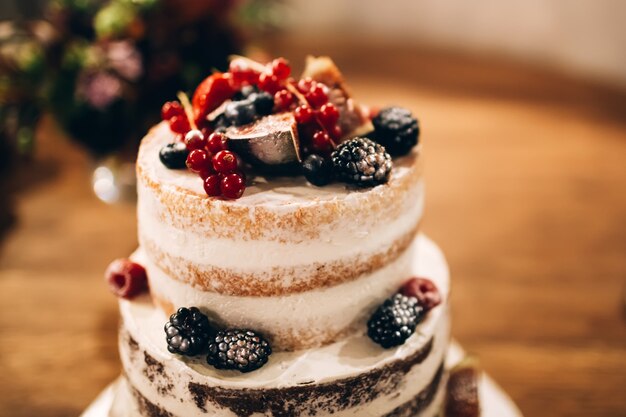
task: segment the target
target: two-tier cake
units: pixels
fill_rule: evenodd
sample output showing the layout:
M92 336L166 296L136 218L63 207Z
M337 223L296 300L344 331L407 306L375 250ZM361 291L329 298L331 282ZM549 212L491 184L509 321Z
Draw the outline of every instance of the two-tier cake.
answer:
M226 73L214 73L198 87L191 101L184 96L163 106L163 122L151 129L141 144L137 161L139 249L127 260L114 261L107 271L107 280L121 300L120 353L123 365L123 383L117 391L111 417L149 416L174 417L211 416L435 416L441 414L447 372L444 364L450 336L448 268L442 254L432 241L419 233L424 201L418 121L408 110L396 107L373 111L355 102L338 70L329 58L309 58L302 78L293 79L287 61L278 58L265 66L237 56Z

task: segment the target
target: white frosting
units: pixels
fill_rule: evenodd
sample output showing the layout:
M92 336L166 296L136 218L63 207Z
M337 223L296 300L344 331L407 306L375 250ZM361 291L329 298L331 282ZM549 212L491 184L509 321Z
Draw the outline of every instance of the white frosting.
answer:
M245 297L224 295L199 289L170 277L151 262L140 248L132 257L147 269L152 291L161 298L169 301L177 308L183 306L195 306L214 313L222 322L232 327L253 328L271 337L276 348L288 345L285 340L295 336L303 339L313 347L326 340L331 340L355 327L364 325L371 310L401 286L407 279L416 274L416 270L423 270L426 262L430 264L431 276L443 296L447 297L449 287L447 267L442 253L421 234L408 250L395 260L382 268L359 278L335 286L282 296L260 297Z
M208 238L202 234L202 230L187 229L181 230L159 220L158 212L160 204L152 192L148 189L139 188L138 211L138 225L140 239L147 239L158 244L160 249L169 254L186 260L198 266L207 265L243 272L252 272L264 269L279 267L288 267L345 260L364 254L372 254L389 247L402 235L415 228L422 216L424 201L423 183L420 179L418 185L418 199L398 217L369 230L351 227L352 219L346 219L346 225L338 230L327 230L320 239L303 241L298 243L285 243L269 240L240 240L213 238ZM277 188L266 193L278 193ZM289 195L293 196L293 189Z
M233 371L221 371L208 366L202 357L189 359L176 357L167 351L163 329L165 315L152 306L147 297L132 302L120 300L120 308L125 327L139 345L158 361L164 364L164 370L171 376L175 376L171 394L161 396L154 380L150 381L139 367L132 366L130 359L132 353L126 343L121 343L121 356L126 374L133 386L152 402L177 415L189 417L208 415L221 416L234 416L229 410L207 403L207 414L203 413L192 402L183 400L190 396L187 386L191 382L228 389L257 389L282 388L305 383L330 383L346 378L356 376L406 358L423 347L434 336L434 342L431 352L423 362L415 366L406 374L404 387L401 391L379 396L374 401L338 412L336 416L379 416L410 400L428 385L444 358L449 339L449 313L446 300L442 305L433 309L405 344L393 349L383 349L374 344L365 334L359 333L327 346L292 352L275 352L264 367L251 373L243 374ZM447 294L448 282L448 272L442 255L431 241L421 236L419 244L425 248L415 261L416 273L434 279ZM333 299L336 304L344 305L345 299Z

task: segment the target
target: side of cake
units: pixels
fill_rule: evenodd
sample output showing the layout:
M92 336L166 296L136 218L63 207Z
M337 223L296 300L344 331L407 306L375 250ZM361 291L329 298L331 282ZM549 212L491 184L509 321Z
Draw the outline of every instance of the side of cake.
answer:
M117 396L113 416L324 416L436 416L442 409L446 379L445 358L450 337L449 276L445 258L433 242L419 233L424 201L419 123L406 108L388 107L375 114L353 100L340 72L329 58L309 58L302 79L292 79L288 63L280 58L264 65L236 56L227 73L215 73L199 86L192 98L164 104L162 123L152 128L142 142L137 160L139 249L128 260L116 261L107 272L108 282L120 297L122 323L118 337L125 381Z

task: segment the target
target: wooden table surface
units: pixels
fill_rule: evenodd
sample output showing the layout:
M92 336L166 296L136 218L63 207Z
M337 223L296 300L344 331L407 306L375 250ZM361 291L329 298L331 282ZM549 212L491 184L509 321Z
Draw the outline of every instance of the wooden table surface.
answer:
M438 242L448 256L453 279L453 333L465 348L479 357L485 369L509 392L526 416L626 416L626 327L624 311L626 264L626 101L623 93L588 83L505 63L423 51L376 49L365 50L326 46L311 52L332 52L346 71L357 98L369 103L402 105L412 108L421 119L426 162L427 200L424 230ZM41 129L35 159L21 166L8 183L16 192L1 195L3 208L12 202L17 221L1 240L0 266L0 416L76 416L120 370L116 349L117 305L103 283L102 274L110 259L127 255L137 246L134 204L104 205L90 191L91 160L80 150L68 143L47 122ZM303 56L293 45L279 45L275 48L298 60Z

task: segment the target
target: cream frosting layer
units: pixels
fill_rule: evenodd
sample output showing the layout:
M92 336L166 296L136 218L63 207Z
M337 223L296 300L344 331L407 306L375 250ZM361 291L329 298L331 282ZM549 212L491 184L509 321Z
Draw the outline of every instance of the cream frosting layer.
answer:
M169 309L185 306L196 306L211 314L218 321L231 327L240 327L256 329L270 338L275 350L293 349L317 346L334 341L339 337L364 326L371 311L386 298L397 290L401 284L421 270L429 270L431 278L446 299L449 287L447 266L440 250L423 235L419 235L406 252L384 267L357 279L334 286L286 295L261 297L225 295L188 285L170 277L148 259L144 251L140 249L131 257L147 269L152 295Z
M176 278L206 284L205 288L216 292L250 296L254 291L237 293L237 289L252 285L267 293L284 294L308 289L317 286L327 286L358 277L349 273L369 258L372 263L363 269L374 270L395 259L403 252L418 228L424 203L419 151L394 161L394 169L390 183L367 189L356 189L337 184L321 187L312 186L302 177L250 178L244 197L230 202L205 196L200 178L185 170L169 170L160 163L158 153L161 147L174 139L166 124L158 124L142 141L137 162L138 182L138 231L140 242L151 260ZM323 270L323 265L332 265L332 270Z
M189 359L176 357L167 351L163 330L166 316L152 305L147 296L135 301L120 301L120 308L124 326L123 332L127 332L139 349L143 349L150 357L133 358L137 353L123 337L120 342L121 356L125 373L132 386L153 403L177 416L235 416L232 410L207 401L202 409L198 408L190 391L190 385L195 384L228 391L285 389L291 387L341 383L405 360L421 350L426 349L427 357L403 374L397 391L383 393L370 401L334 411L333 415L344 416L380 416L409 401L425 388L432 380L443 361L449 340L449 313L446 299L442 305L433 309L405 344L396 348L385 350L376 345L362 332L327 346L291 352L275 352L266 366L249 374L217 370L207 365L202 357ZM431 277L447 289L448 274L445 261L432 242L422 238L423 245L430 247L415 260L416 274ZM155 376L138 364L159 363L160 369L169 377ZM340 304L345 301L337 298L334 303ZM328 415L318 410L316 416Z

